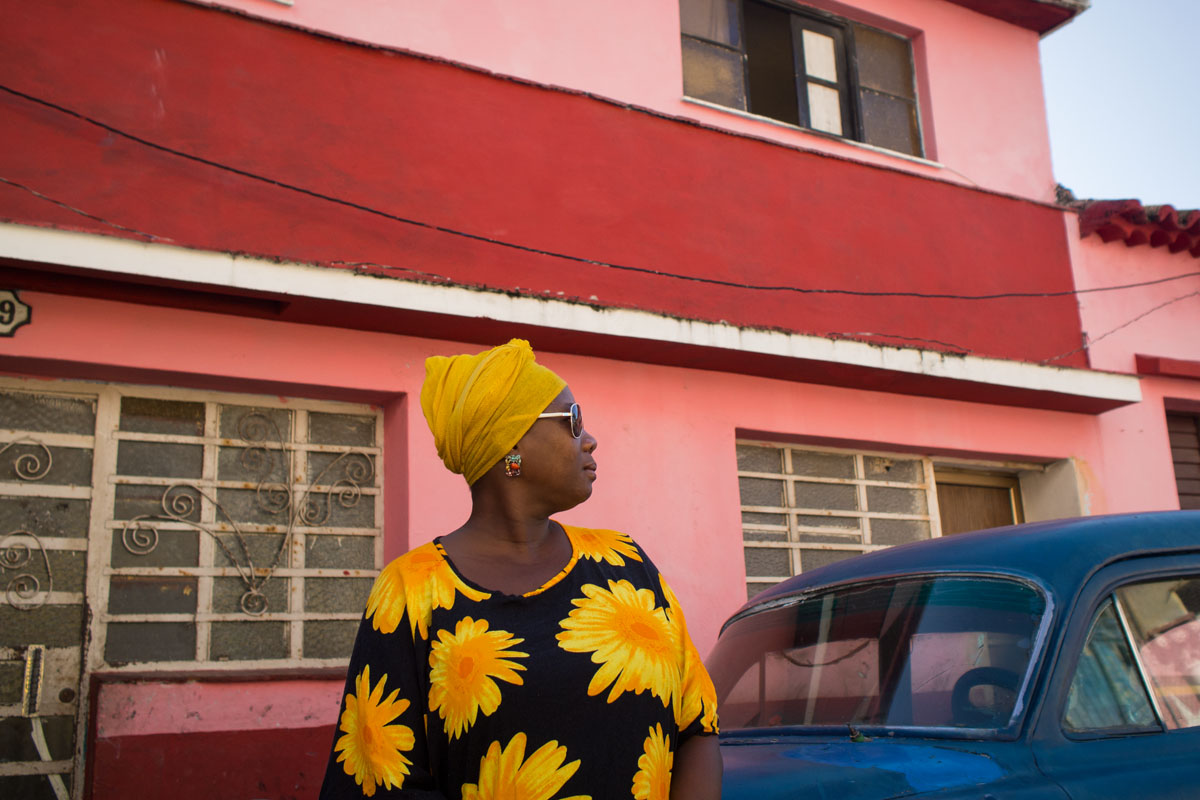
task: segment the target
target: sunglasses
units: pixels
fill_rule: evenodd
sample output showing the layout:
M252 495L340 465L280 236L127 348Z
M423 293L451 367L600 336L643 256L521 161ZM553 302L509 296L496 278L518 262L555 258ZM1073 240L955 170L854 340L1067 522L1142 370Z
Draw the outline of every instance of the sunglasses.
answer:
M583 430L582 412L578 403L572 403L568 411L552 412L548 412L538 415L537 419L548 418L569 417L570 423L570 430L573 437L577 439L581 437Z

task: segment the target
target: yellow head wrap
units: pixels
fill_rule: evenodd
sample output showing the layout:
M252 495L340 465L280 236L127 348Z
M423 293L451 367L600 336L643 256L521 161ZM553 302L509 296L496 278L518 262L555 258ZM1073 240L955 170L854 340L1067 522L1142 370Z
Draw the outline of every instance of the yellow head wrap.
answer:
M547 368L536 363L530 344L523 339L512 339L508 343L474 355L434 356L426 359L426 376L420 395L421 406L436 443L438 454L452 472L463 474L469 485L474 483L515 445L549 404L566 386L566 382Z

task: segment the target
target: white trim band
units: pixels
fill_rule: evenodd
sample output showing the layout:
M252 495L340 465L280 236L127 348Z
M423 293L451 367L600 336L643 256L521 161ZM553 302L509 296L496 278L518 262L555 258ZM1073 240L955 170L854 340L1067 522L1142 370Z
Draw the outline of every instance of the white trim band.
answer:
M136 276L304 298L327 299L386 308L466 318L480 318L563 330L829 363L987 385L1124 403L1142 400L1137 376L892 346L684 319L636 309L596 307L564 300L381 278L339 269L76 232L0 223L0 256Z

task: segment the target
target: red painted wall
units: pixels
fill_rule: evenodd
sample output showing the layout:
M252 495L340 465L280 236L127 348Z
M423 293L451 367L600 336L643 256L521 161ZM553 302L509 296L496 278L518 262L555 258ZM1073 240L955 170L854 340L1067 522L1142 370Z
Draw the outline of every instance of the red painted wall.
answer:
M172 800L212 800L216 798L260 798L274 800L310 800L318 795L333 740L333 726L292 729L248 730L178 734L164 733L96 739L93 745L93 767L89 800L126 800L130 798L159 796L159 789L167 789Z
M219 11L162 0L50 0L5 8L0 85L96 119L151 142L405 218L544 250L596 260L737 283L960 294L1068 290L1072 284L1061 212L1040 205L724 133L568 92L533 86L410 55L352 45ZM982 354L1036 361L1077 347L1080 325L1073 297L980 301L879 298L751 290L665 278L505 248L341 206L149 147L17 94L0 91L0 175L108 222L85 217L10 185L0 184L0 219L133 236L110 222L182 244L316 262L365 261L391 265L394 277L458 282L745 325L868 338L875 334L934 340ZM1063 365L1084 364L1080 354Z

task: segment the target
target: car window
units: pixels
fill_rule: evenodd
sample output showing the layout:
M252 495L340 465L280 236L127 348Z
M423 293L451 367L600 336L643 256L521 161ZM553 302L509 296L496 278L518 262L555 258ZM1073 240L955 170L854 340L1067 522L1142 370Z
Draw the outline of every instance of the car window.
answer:
M1183 577L1137 584L1121 588L1116 593L1127 620L1134 645L1168 728L1200 727L1200 623L1197 619L1197 612L1200 608L1200 577Z
M1020 709L1019 696L1048 603L1038 590L1022 581L985 577L934 576L897 579L837 588L821 594L786 599L735 619L723 633L707 664L717 688L723 729L790 725L999 729L1010 726Z
M1071 732L1127 731L1131 729L1157 728L1157 722L1150 700L1140 676L1129 641L1126 637L1113 602L1109 598L1103 605L1093 622L1072 679L1064 719L1064 727Z

